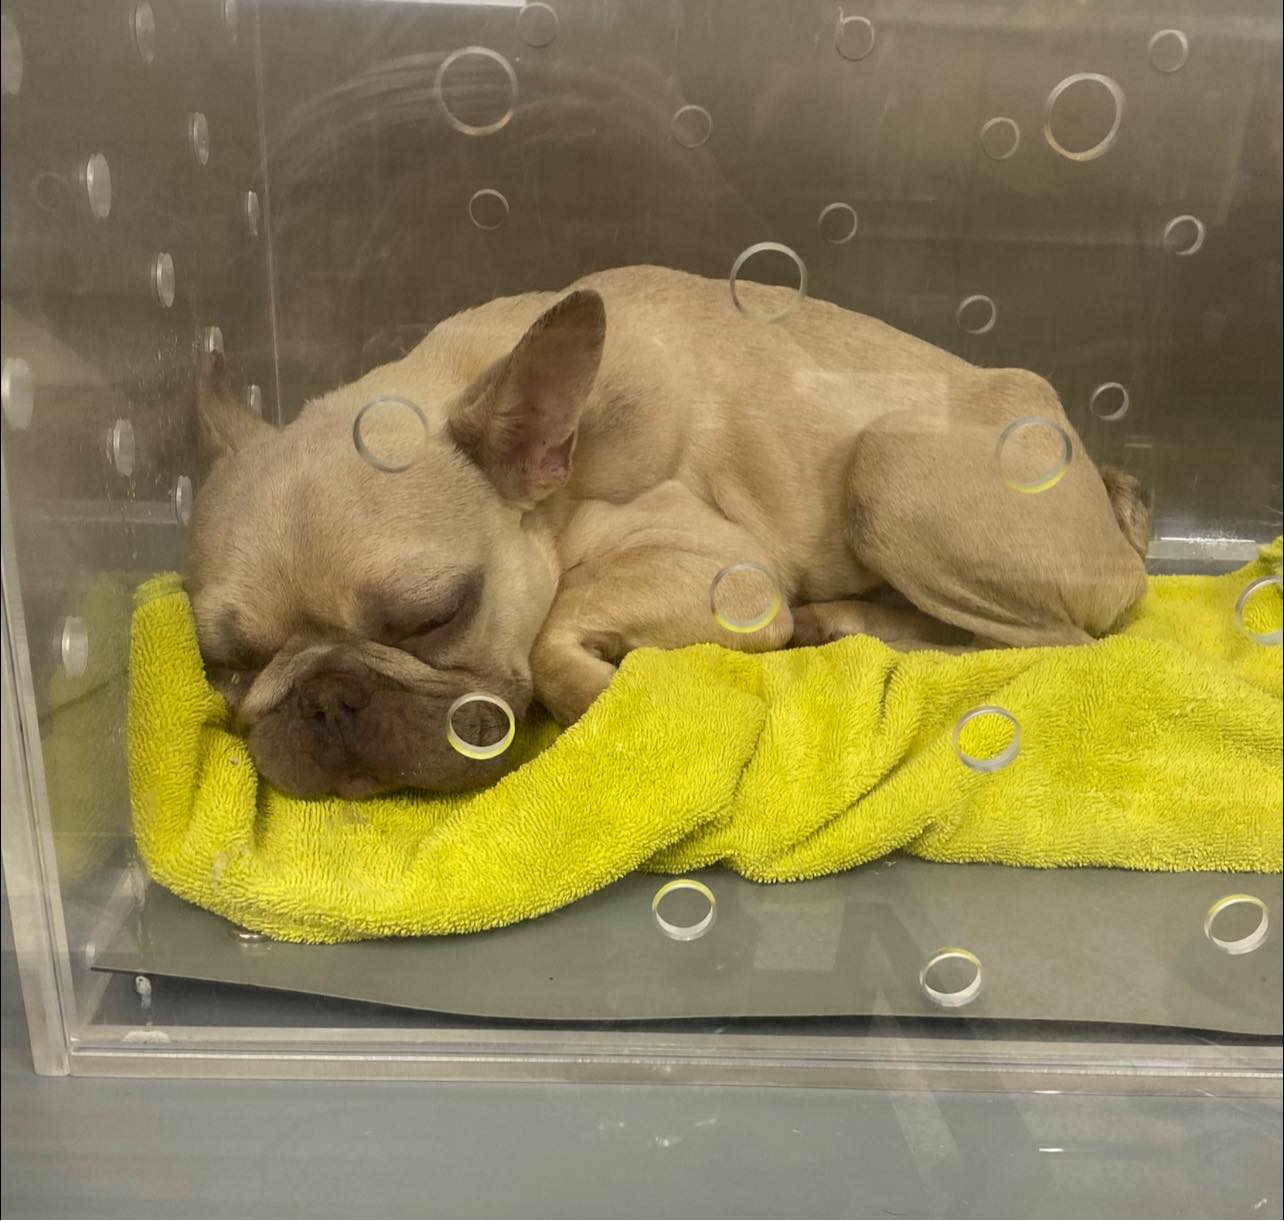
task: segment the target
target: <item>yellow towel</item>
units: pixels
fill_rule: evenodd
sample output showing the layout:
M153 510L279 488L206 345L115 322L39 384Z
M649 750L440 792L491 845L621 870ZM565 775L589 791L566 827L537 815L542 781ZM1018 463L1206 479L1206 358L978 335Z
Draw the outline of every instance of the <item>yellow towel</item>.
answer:
M90 644L85 672L72 678L59 669L51 674L44 692L46 712L40 723L44 773L60 883L65 890L95 876L102 865L129 842L129 829L126 814L127 781L123 743L127 701L131 599L131 583L128 574L99 574L74 604L75 615L83 621Z
M750 656L711 646L631 653L608 691L575 727L559 735L545 721L530 728L516 746L530 760L490 790L444 798L409 792L362 802L289 799L259 780L242 741L228 731L225 704L204 679L188 602L175 576L156 577L139 590L133 625L129 749L134 830L144 860L154 878L187 900L278 939L316 942L487 929L550 912L637 869L680 873L719 863L753 880L778 883L838 871L898 849L935 861L985 861L1027 866L1087 865L1159 870L1281 871L1281 648L1250 640L1235 621L1235 601L1252 579L1280 570L1279 540L1255 564L1228 576L1155 578L1138 618L1125 632L1087 647L992 651L960 656L895 652L872 638L854 637L820 648ZM962 715L983 704L1004 707L1022 727L1018 754L998 771L980 772L961 763L950 733ZM1280 626L1280 596L1275 586L1249 604L1250 625L1260 631ZM976 756L1004 744L982 718L962 738Z

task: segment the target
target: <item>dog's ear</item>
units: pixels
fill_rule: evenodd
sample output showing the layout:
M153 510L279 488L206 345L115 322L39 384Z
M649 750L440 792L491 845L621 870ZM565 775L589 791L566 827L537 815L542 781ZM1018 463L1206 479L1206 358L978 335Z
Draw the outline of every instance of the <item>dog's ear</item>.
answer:
M563 485L568 479L578 423L600 363L606 323L602 298L594 291L578 290L561 299L532 325L510 354L482 374L463 394L452 411L448 427L455 444L483 470L506 500L529 508Z
M198 389L198 418L201 450L208 464L272 434L276 430L237 401L227 371L223 352L214 351L203 358Z

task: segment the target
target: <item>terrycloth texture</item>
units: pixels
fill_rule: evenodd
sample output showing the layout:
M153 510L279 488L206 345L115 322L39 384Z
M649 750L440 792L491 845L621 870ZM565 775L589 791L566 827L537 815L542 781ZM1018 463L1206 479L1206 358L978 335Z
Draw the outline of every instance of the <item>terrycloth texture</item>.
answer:
M143 858L155 879L192 902L278 939L315 942L488 929L554 910L636 869L681 873L720 863L755 881L787 881L842 870L897 849L936 861L1278 872L1281 868L1281 648L1256 644L1235 626L1233 604L1251 579L1280 568L1279 541L1246 570L1218 578L1155 578L1139 618L1123 634L1082 648L898 654L872 638L854 637L824 647L750 656L713 646L631 653L610 688L575 727L560 735L544 722L514 745L531 759L490 790L452 798L406 793L361 802L289 799L259 780L242 741L229 732L225 705L203 676L188 602L175 576L156 578L139 591L133 629L129 739L134 827ZM984 703L1003 706L1021 722L1018 757L999 771L983 774L960 763L949 735L959 716ZM1270 588L1253 609L1255 625L1280 624L1280 597ZM975 753L989 733L982 723L966 743Z

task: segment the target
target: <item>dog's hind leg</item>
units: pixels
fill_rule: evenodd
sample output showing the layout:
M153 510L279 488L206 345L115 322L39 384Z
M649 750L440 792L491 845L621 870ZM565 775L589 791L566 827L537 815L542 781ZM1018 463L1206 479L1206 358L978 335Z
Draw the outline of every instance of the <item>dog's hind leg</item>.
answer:
M848 471L847 538L857 557L927 616L971 632L981 641L1018 646L1084 644L1118 626L1145 589L1144 523L1132 515L1133 491L1112 474L1111 487L1085 453L1048 385L1032 375L1002 371L991 378L992 401L952 416L945 426L907 416L889 417L863 434L854 445ZM1006 421L1034 417L1054 423L1071 443L1071 458L1058 479L1042 490L1021 492L1006 482L996 457L996 444ZM1048 427L1039 463L1057 459L1055 433Z
M900 651L935 650L951 652L965 651L978 647L972 633L937 620L910 606L888 605L873 601L840 601L804 605L793 608L794 633L791 642L794 646L822 645L855 634L873 636Z

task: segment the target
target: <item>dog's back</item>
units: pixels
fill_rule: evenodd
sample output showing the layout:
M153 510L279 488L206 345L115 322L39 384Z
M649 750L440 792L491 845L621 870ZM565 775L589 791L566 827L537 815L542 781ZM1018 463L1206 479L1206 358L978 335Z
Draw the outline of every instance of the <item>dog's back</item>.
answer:
M1094 558L1092 569L1123 573L1127 604L1136 598L1138 560L1148 540L1148 517L1135 481L1119 472L1097 473L1049 384L1026 370L985 370L865 315L812 299L797 300L793 289L740 283L737 309L727 283L658 267L636 266L595 273L572 285L601 294L609 321L600 371L583 415L567 494L545 510L560 526L568 503L599 500L619 505L673 479L759 540L794 601L821 601L863 593L885 580L884 563L872 568L843 538L852 503L852 446L868 431L897 433L895 452L919 451L914 473L938 504L964 512L978 490L1004 500L1015 495L997 476L994 448L1004 426L1024 416L1045 420L1070 437L1073 454L1053 513L1074 518ZM403 382L448 371L461 384L504 355L559 294L537 293L495 301L447 320L396 367ZM929 529L906 486L903 506L886 510L902 519L889 548L911 547L914 532ZM896 470L874 471L865 462L860 475L875 499L898 492ZM1000 536L985 566L1019 566ZM930 528L952 533L962 526L937 515Z

